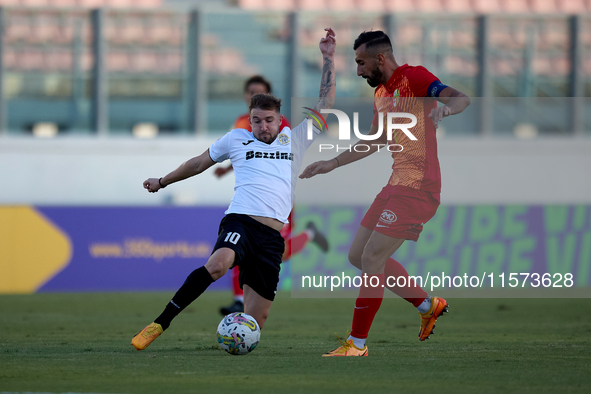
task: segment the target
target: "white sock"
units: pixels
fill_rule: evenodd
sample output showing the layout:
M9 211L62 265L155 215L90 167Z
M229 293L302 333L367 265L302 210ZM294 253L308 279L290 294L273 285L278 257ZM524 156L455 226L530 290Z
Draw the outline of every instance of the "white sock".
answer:
M358 349L362 349L364 348L366 343L366 339L356 338L352 336L348 336L347 340L352 339L354 344Z
M309 240L310 240L314 239L315 233L315 232L310 229L306 229L305 231L304 229L304 233L308 236Z
M424 313L428 312L431 306L431 297L429 296L427 296L423 302L417 307L417 309L419 312L420 313Z
M242 296L235 296L234 299L234 301L238 301L243 303L244 301L244 297Z

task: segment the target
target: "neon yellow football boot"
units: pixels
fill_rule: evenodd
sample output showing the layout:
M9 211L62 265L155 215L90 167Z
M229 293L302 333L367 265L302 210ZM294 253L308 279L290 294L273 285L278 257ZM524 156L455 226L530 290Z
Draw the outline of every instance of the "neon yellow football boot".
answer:
M421 317L421 325L419 333L419 340L424 341L425 339L429 339L429 337L433 332L435 325L436 320L446 312L448 312L448 305L445 299L437 297L431 297L431 306L429 310L425 313L419 313Z
M131 343L138 351L143 350L149 346L155 339L163 333L162 325L155 323L151 323L135 335L132 339Z
M329 352L322 355L322 357L330 357L353 356L368 356L368 349L366 345L363 349L357 348L354 344L352 339L346 340L348 341L343 341L338 337L341 346L334 350Z

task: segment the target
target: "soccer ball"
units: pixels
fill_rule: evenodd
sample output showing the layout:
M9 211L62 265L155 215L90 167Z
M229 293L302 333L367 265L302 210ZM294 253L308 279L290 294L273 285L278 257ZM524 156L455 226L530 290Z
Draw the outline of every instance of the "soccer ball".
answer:
M258 344L260 337L260 331L257 321L251 316L242 312L235 312L224 317L217 328L217 336L220 347L227 352L233 355L242 355L250 353Z

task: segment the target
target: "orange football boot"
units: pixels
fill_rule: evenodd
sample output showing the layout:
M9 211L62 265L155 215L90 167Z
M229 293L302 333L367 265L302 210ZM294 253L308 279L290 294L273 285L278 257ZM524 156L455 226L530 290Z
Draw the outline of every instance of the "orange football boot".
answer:
M446 312L448 312L448 305L445 299L437 297L431 297L431 306L429 310L425 313L419 313L421 317L421 325L419 333L419 340L424 341L425 339L429 339L429 337L433 332L435 325L436 320Z
M149 346L155 339L163 333L162 325L155 323L151 323L133 337L131 343L138 351L143 350Z
M363 349L357 348L354 344L353 340L351 339L344 341L337 337L342 345L334 350L329 352L322 355L322 357L330 357L353 356L368 356L368 349L366 345Z

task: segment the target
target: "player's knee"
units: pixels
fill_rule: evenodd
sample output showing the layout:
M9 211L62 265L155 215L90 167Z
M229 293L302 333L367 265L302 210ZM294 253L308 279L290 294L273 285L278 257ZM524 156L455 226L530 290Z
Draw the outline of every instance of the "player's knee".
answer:
M362 268L362 260L361 256L358 252L351 250L349 253L348 258L350 263L357 268L360 269Z
M206 263L206 268L214 281L222 277L228 271L229 267L226 261L219 259L211 259Z
M224 271L221 267L215 266L210 266L209 268L208 266L208 271L210 274L213 280L215 281L222 277L225 273L227 270Z
M379 254L374 252L371 248L366 247L361 257L361 267L365 273L380 273L380 264L382 267L384 266L384 262L381 261ZM382 271L383 272L383 267Z
M380 255L380 253L378 249L375 244L368 243L363 250L361 257L361 261L364 263L366 262L370 262L374 261L378 259Z
M235 253L233 250L226 248L222 248L215 251L210 257L205 265L205 266L214 281L222 277L226 273L233 263L235 258Z

